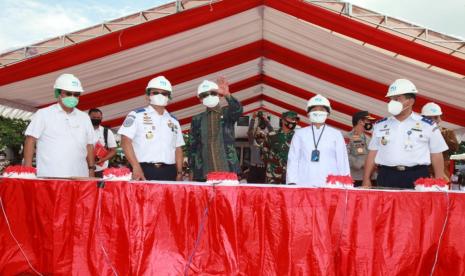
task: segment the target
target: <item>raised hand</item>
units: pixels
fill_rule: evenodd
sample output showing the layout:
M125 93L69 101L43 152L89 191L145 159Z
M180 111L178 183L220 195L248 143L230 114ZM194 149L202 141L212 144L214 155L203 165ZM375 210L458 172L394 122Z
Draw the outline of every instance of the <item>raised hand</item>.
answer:
M230 95L229 88L229 84L225 77L223 76L222 76L217 79L218 88L219 86L218 93L223 96L228 96Z

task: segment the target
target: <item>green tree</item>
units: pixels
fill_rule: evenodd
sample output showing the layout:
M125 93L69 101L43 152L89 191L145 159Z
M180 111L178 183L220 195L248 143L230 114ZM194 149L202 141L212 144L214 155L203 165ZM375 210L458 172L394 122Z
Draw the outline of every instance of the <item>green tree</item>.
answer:
M15 155L15 159L21 159L19 154L25 138L24 133L29 122L24 120L18 119L5 118L0 116L0 151L4 151L7 147L13 150ZM16 160L12 160L15 162Z

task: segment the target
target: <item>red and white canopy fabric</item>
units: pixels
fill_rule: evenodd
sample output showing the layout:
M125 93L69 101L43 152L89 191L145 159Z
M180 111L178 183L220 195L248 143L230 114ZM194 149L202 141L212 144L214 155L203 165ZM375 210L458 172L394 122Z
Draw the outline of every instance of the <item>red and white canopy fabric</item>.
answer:
M465 127L465 59L445 53L423 43L412 41L311 4L297 0L251 0L245 1L225 0L213 4L195 8L92 39L14 64L0 69L0 98L40 108L53 102L53 82L62 73L73 73L82 81L85 91L78 106L82 111L96 106L103 111L105 123L112 127L118 127L128 112L145 105L144 90L149 80L158 75L165 75L174 86L174 96L168 108L180 121L184 129L188 128L192 116L204 110L196 96L196 88L204 78L213 80L222 75L230 81L232 93L243 103L245 113L260 109L276 115L285 110L293 109L303 116L302 125L308 123L305 108L308 99L318 93L329 98L333 107L329 123L342 130L351 129L351 115L358 110L366 110L378 117L386 116L386 94L389 84L398 78L406 78L415 82L420 92L414 109L418 112L425 103L434 101L443 107L445 126L455 129ZM431 71L425 64L441 69ZM396 53L406 58L395 58L391 53Z

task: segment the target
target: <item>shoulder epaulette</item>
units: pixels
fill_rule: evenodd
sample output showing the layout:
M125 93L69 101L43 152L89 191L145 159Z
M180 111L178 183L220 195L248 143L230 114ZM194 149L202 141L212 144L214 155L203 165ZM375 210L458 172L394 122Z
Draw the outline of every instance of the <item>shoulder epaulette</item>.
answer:
M389 118L386 117L384 118L383 118L375 122L375 124L377 124L385 121Z
M426 117L422 117L421 121L422 121L432 126L433 126L435 122L431 119Z
M171 113L168 114L175 120L178 121L177 117L175 116Z

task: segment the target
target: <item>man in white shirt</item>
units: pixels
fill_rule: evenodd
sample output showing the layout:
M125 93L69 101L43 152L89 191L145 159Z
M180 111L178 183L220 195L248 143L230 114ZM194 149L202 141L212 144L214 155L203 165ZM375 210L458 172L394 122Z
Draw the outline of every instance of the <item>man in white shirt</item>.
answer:
M325 124L326 119L331 111L330 101L321 95L316 95L309 100L307 106L307 110L311 124L310 126L297 130L294 135L291 144L288 156L287 167L287 183L313 187L322 187L326 185L326 179L328 175L350 175L350 169L345 141L341 132Z
M101 123L103 118L103 114L101 110L96 108L91 108L88 113L94 128L94 134L97 141L95 147L96 167L96 171L95 176L102 178L103 176L103 171L108 167L109 161L116 153L117 144L113 133L111 130L105 127L101 126Z
M169 81L163 75L150 80L146 89L146 100L150 103L147 107L130 112L123 123L118 132L121 136L121 144L126 157L133 168L133 180L159 180L182 181L182 175L183 155L182 146L185 144L179 122L165 108L172 96L172 87Z
M376 164L378 168L377 186L414 189L414 181L422 177L429 177L428 166L432 164L435 178L444 178L444 161L442 152L449 149L442 136L439 127L435 122L418 114L413 112L413 108L418 90L411 81L404 79L399 79L390 85L387 96L391 100L388 105L388 110L393 116L382 119L375 124L372 139L369 145L369 151L365 165L363 187L371 187L370 177Z
M25 132L26 137L24 149L24 166L32 166L32 160L36 148L37 175L40 177L93 177L95 170L94 154L93 150L94 138L94 133L89 116L85 113L75 108L79 101L79 97L83 91L80 81L73 74L62 74L56 79L54 87L57 103L45 108L38 110L34 115L31 122Z

